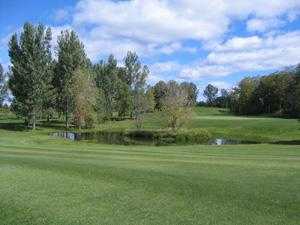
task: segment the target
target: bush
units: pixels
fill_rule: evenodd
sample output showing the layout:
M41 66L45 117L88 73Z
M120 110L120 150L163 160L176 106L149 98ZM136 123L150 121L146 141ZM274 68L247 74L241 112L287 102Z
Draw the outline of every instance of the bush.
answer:
M207 130L203 129L193 129L189 130L181 130L177 132L176 137L176 143L179 144L202 144L207 143L211 140L212 136Z

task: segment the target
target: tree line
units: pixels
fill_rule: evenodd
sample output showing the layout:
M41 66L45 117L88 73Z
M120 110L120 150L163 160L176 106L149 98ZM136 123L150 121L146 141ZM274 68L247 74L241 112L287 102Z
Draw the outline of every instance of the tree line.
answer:
M262 114L270 114L278 116L300 117L300 63L298 66L264 76L258 77L247 77L241 80L238 85L230 90L221 89L221 94L219 94L218 88L210 84L204 89L204 95L207 99L207 105L212 106L216 106L229 108L233 113L241 115Z
M36 26L26 22L19 36L14 33L10 39L8 48L11 65L7 74L8 79L4 79L2 66L0 72L0 91L5 90L1 95L0 102L2 104L8 88L12 96L11 108L18 116L22 117L29 126L35 129L38 119L64 118L66 128L72 125L79 127L91 127L100 122L107 120L128 118L134 119L137 129L142 127L144 116L146 112L161 111L166 117L170 128L177 129L186 119L191 107L196 103L198 91L195 84L186 82L180 83L173 81L165 82L161 81L152 87L146 84L150 72L147 66L142 64L137 54L133 52L128 52L121 67L113 55L109 56L107 60L102 60L93 64L85 52L84 46L75 32L71 30L64 30L58 37L56 46L51 46L52 34L50 29L41 24ZM55 48L55 54L52 53Z

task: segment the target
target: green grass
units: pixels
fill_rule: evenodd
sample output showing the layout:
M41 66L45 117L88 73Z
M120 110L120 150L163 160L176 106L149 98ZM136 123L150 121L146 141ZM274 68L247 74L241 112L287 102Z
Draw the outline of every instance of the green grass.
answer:
M215 224L220 225L299 225L300 195L300 146L260 144L262 145L208 146L203 145L162 147L105 145L86 142L73 142L48 136L55 128L41 128L36 131L22 131L22 127L14 117L0 119L0 178L0 225L95 225L161 225ZM220 134L223 129L228 136L238 131L237 124L230 131L229 124L237 120L240 126L245 126L245 132L263 129L270 123L273 128L284 126L280 119L235 117L219 110L211 109L200 110L194 117L195 122L192 126L202 125ZM296 133L297 129L290 120L285 121L291 127L284 132ZM266 133L274 140L277 133L271 129ZM125 126L128 121L124 121L119 124L112 124L112 126ZM148 117L148 124L152 120Z
M236 116L229 114L226 110L222 109L212 108L212 109L200 107L196 109L195 115L189 126L195 128L200 127L208 129L215 137L233 138L234 139L257 141L266 142L271 142L287 140L300 140L300 122L296 119L288 119L267 117L257 116Z

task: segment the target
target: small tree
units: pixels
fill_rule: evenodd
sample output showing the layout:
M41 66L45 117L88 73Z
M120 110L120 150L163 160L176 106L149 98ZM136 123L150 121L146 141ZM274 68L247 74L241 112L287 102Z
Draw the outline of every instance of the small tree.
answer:
M189 121L191 114L192 111L191 106L189 103L189 98L187 90L182 86L180 85L175 81L169 81L167 84L167 93L164 99L163 104L163 111L165 115L167 118L167 123L168 127L172 128L174 131Z
M96 120L96 112L95 112L97 96L97 90L95 85L94 80L88 70L81 70L83 69L75 71L74 75L72 79L71 90L72 97L74 100L74 105L73 120L77 127L80 128L85 127L89 127L93 126Z

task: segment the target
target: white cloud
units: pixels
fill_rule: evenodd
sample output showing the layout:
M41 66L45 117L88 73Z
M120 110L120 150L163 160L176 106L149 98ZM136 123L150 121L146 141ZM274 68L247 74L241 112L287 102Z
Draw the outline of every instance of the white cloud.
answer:
M194 80L204 76L225 76L236 72L243 71L276 70L287 66L294 65L300 62L300 31L296 31L283 34L278 34L274 36L257 37L257 36L241 38L242 37L235 37L222 44L215 47L211 51L206 58L197 65L181 71L181 76L189 78Z
M77 5L77 9L73 19L77 25L90 24L97 26L98 30L116 37L120 37L131 38L137 41L156 43L160 43L174 42L185 39L206 40L223 34L226 30L229 22L224 13L224 4L219 4L223 2L218 0L212 1L200 1L197 3L194 1L166 1L154 0L150 1L142 0L125 1L95 0L82 0Z
M184 46L184 42L190 40L199 41L199 46L204 43L204 49L211 43L224 39L224 36L229 30L233 20L245 20L249 31L256 31L263 32L274 28L278 28L286 22L294 20L299 16L300 8L300 0L278 0L274 1L266 0L241 0L237 1L231 0L141 0L122 1L102 0L80 0L76 5L73 16L73 26L77 29L81 30L81 36L84 40L86 47L88 53L92 59L96 59L101 56L111 53L115 54L119 59L124 57L125 53L129 50L137 51L142 57L150 57L156 54L163 54L168 55L177 52L184 52L194 53L199 51L199 49ZM228 49L239 48L243 46L246 48L255 47L261 43L259 37L250 37L251 40L237 39L233 39L231 43L227 43L228 46L220 46ZM217 69L217 74L224 74L227 70L221 69ZM205 67L206 71L212 70L213 66ZM62 10L59 14L65 14ZM202 73L202 69L198 69Z
M226 76L231 73L233 72L233 70L230 66L220 65L215 65L211 64L211 65L203 63L199 64L201 65L193 66L184 66L186 67L182 69L179 75L179 77L183 78L184 79L189 79L196 80L202 77L219 77Z
M247 30L250 31L256 31L263 32L272 29L277 28L283 26L284 26L285 22L281 20L277 19L251 19L247 21Z

